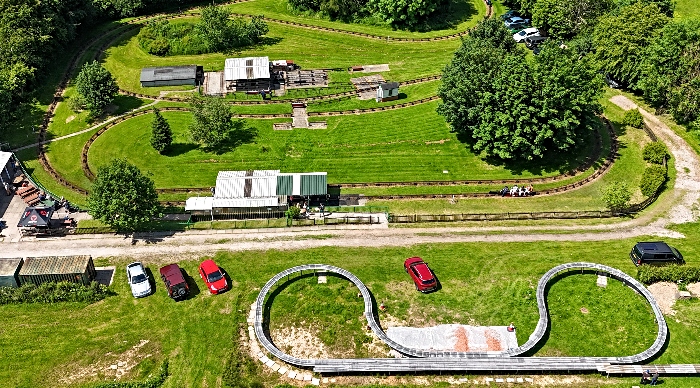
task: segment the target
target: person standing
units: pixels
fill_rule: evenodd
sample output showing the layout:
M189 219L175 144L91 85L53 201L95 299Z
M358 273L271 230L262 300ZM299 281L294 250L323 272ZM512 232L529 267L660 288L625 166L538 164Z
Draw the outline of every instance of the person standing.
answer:
M651 376L650 375L649 370L645 370L644 372L643 370L641 381L640 379L640 384L642 384L643 385L648 383Z
M650 385L655 386L657 385L657 383L659 375L658 371L655 371L653 375L652 376Z

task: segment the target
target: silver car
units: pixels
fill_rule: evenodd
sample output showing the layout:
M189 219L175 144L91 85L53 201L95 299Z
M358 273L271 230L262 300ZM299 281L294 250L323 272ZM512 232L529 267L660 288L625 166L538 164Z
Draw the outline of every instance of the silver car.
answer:
M126 270L128 280L133 296L137 298L147 296L151 293L151 287L149 279L147 274L143 266L140 262L135 262L127 265Z

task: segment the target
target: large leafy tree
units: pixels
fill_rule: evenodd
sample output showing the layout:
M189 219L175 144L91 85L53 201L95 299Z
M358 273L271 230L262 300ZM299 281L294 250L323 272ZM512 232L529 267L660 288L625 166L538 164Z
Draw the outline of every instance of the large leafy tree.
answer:
M478 25L474 34L466 37L450 64L445 68L438 92L443 101L437 111L444 116L454 132L459 133L476 151L505 160L526 160L539 159L552 152L570 150L589 130L589 119L601 110L597 102L601 86L594 70L584 61L580 60L577 52L554 45L546 45L538 56L529 62L523 50L510 44L508 35L491 33L492 38L503 35L502 39L488 39L474 38L497 26L504 29L499 21L487 21Z
M90 112L93 116L97 116L103 112L105 107L110 104L118 93L118 87L115 80L109 71L104 68L100 63L94 61L91 63L86 63L82 68L75 81L76 90L79 94L83 104Z
M638 86L644 92L644 96L654 107L668 110L678 122L689 125L694 129L700 129L700 20L691 20L672 22L664 27L659 37L649 47L645 54L642 73Z
M437 10L444 4L444 0L369 0L368 6L375 14L396 27L404 27L413 28L424 22L428 16Z
M601 18L593 33L594 58L599 69L609 74L614 78L633 88L641 75L643 61L648 47L656 38L669 20L659 9L656 4L646 4L641 1L621 9L616 13L611 13Z
M99 168L88 198L89 213L95 218L120 231L134 231L140 229L154 217L159 214L158 198L153 180L146 176L135 166L122 159L117 159Z
M233 115L230 108L223 99L212 97L200 97L195 95L191 101L191 105L193 117L193 122L190 127L190 133L193 140L207 148L213 149L223 145L230 140L231 132L241 125L233 120Z
M161 154L166 148L172 144L173 138L173 134L169 124L161 114L157 108L153 108L154 117L152 123L152 130L150 142L153 148Z
M675 0L615 0L618 7L625 7L637 3L641 3L645 5L649 4L653 4L657 5L660 11L664 14L669 17L673 17L674 12L675 8Z
M552 37L561 38L570 38L577 34L581 31L590 28L595 25L598 18L613 8L613 0L537 0L533 5L531 9L533 24L548 32Z

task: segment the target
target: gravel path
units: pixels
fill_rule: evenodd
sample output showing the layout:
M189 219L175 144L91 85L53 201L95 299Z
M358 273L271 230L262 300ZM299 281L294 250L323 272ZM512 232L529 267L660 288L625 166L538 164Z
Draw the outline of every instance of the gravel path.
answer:
M597 225L512 227L502 226L426 228L389 228L385 225L361 226L333 229L310 228L221 231L192 231L167 235L156 235L146 238L102 235L72 236L37 240L31 237L15 243L5 242L0 257L88 254L97 257L126 255L134 257L145 256L162 256L164 260L171 260L174 255L180 259L210 254L220 250L242 251L275 249L280 250L292 250L327 246L348 247L369 247L406 246L425 243L438 244L464 242L526 242L549 241L590 241L613 240L643 236L683 238L682 234L666 229L667 225L696 221L698 217L698 201L700 197L700 160L687 143L653 115L640 109L646 121L659 138L667 144L678 173L672 192L668 199L634 219L612 224ZM624 109L633 109L636 105L624 96L615 96L610 100ZM551 233L555 228L559 233Z

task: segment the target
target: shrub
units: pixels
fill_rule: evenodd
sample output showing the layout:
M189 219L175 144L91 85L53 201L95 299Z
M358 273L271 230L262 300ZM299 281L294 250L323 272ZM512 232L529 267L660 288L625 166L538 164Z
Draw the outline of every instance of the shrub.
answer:
M652 142L644 146L643 151L643 159L650 163L659 164L663 164L665 159L669 156L667 148L664 143L658 141Z
M637 279L641 282L648 285L656 282L691 283L700 281L700 267L696 267L684 265L652 266L648 265L642 265L637 268Z
M72 302L93 303L103 299L114 294L106 286L93 282L89 285L67 282L48 282L38 286L28 283L23 285L18 288L6 287L0 287L0 305L30 303L47 303Z
M285 216L290 219L295 219L299 218L301 212L299 208L295 206L291 206L285 213Z
M145 380L141 382L115 382L101 383L94 385L94 388L157 388L161 386L165 381L169 374L168 371L168 361L166 358L161 365L158 374L154 376L150 376Z
M667 177L666 173L666 169L662 166L656 165L651 165L646 167L645 171L643 172L642 177L640 183L640 187L641 191L644 196L649 197L653 196L661 187L665 182Z
M644 121L642 116L638 109L631 109L633 110L626 111L621 122L625 125L636 128L643 128Z
M614 182L605 186L602 191L602 199L605 203L608 209L612 211L619 211L628 207L631 196L631 191L625 182Z

